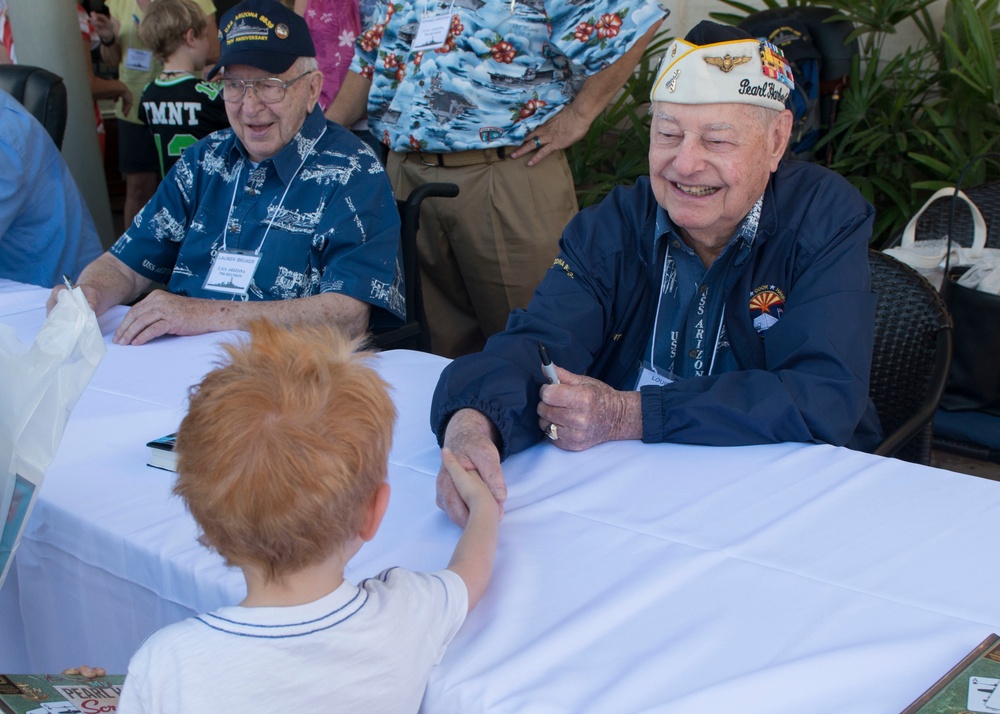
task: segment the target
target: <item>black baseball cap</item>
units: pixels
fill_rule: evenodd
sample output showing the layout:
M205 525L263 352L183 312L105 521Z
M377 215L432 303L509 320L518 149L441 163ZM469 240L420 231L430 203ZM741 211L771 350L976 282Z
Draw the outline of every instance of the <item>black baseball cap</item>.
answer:
M276 0L244 0L223 15L219 33L221 56L207 77L211 79L226 65L247 65L277 74L287 71L299 57L316 57L315 47L305 20L295 12Z
M707 20L703 20L688 32L684 40L692 45L701 46L717 43L735 41L753 38L750 34L738 27L722 24Z

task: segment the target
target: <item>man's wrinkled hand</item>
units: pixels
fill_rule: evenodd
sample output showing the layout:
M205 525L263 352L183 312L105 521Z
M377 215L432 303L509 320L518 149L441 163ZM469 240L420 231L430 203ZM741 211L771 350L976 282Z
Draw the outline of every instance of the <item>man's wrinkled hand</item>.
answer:
M117 344L130 345L141 345L157 337L164 335L194 335L212 331L208 318L211 311L228 311L225 301L219 301L196 299L176 295L163 290L155 290L127 311L112 340Z
M450 450L458 464L467 471L475 473L486 484L501 509L507 493L497 447L492 437L493 425L483 414L470 409L463 409L453 415L447 426L443 446ZM468 521L469 511L465 501L456 487L452 475L443 463L437 476L437 505L446 512L451 520L458 525L464 527Z
M557 374L561 383L541 386L541 400L537 408L540 428L544 431L553 423L556 428L557 438L552 441L555 445L568 451L581 451L610 440L637 439L642 437L641 404L639 392L621 392L596 379L576 374L557 367Z
M524 144L511 154L511 158L519 158L530 151L536 152L528 162L528 166L534 166L555 151L567 149L585 136L591 123L581 116L570 104L545 123L539 126L526 137Z
M463 467L448 447L443 447L441 452L442 456L442 466L448 472L457 491L470 513L478 509L495 509L500 516L502 510L489 488L481 478L477 472L468 470Z
M56 305L58 301L58 297L59 293L67 289L66 285L60 283L53 288L48 297L46 303L46 314L48 315ZM96 292L91 287L81 285L79 286L92 309L97 313L98 298Z

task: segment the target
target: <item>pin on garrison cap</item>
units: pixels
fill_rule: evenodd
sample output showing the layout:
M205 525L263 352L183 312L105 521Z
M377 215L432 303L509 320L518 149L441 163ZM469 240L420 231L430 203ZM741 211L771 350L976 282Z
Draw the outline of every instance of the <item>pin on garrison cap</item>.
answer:
M307 25L303 18L276 0L244 0L233 7L221 18L219 35L221 50L220 60L207 76L212 79L225 65L248 65L277 75L287 71L299 57L316 57L316 51Z
M682 40L675 40L663 56L651 94L652 101L686 104L741 103L782 110L794 84L793 73L781 50L766 40L754 39L740 29L703 20Z

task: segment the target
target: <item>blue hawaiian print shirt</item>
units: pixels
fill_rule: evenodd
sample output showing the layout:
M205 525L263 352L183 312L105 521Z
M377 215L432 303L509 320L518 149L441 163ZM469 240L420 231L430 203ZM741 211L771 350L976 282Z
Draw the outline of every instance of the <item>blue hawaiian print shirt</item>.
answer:
M317 105L295 137L277 155L253 168L244 148L231 129L215 132L186 150L126 232L111 248L111 253L144 277L165 284L172 293L196 298L270 300L295 298L325 293L341 293L404 317L405 312L400 263L398 210L381 163L369 148L345 129L325 119ZM262 256L245 298L203 289L204 283L217 252L225 245L228 250L259 251Z
M410 3L394 3L378 0L374 15L375 24L360 34L351 70L371 80L367 117L373 133L392 150L442 152L522 144L526 136L572 100L585 79L617 60L666 13L655 0L445 0L420 0ZM452 16L443 45L422 51L411 50L422 18Z

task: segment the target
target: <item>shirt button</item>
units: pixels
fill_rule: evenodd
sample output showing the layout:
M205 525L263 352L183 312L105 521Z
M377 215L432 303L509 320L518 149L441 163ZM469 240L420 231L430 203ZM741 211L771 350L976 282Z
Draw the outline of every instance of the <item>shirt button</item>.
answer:
M702 294L707 294L709 287L707 284L702 284L699 289Z
M699 352L695 349L691 349L688 354L689 354L689 357L693 359L697 358Z

